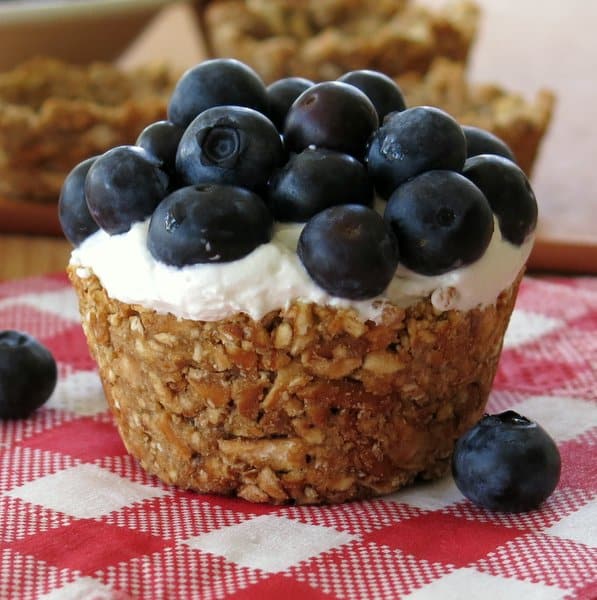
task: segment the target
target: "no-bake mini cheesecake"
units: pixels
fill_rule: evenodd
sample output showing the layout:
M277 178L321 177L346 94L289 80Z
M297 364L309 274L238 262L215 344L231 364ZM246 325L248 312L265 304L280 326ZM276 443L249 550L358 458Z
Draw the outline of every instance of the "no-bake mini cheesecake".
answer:
M60 205L62 225L75 246L68 271L79 298L83 326L124 444L146 469L168 483L197 491L236 495L253 502L335 503L389 493L419 478L434 478L445 474L456 439L482 416L496 370L506 328L533 239L538 209L527 179L500 141L477 131L477 156L467 156L468 133L444 111L427 107L406 107L398 89L388 78L369 71L298 90L294 81L279 84L286 93L271 95L255 73L237 61L215 59L189 70L178 83L169 103L169 122L148 127L134 146L119 147L79 165L64 182Z

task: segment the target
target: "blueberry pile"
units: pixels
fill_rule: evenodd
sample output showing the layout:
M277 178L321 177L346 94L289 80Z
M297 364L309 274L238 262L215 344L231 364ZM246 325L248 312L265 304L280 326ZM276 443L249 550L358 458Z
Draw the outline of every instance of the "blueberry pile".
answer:
M167 120L151 124L139 136L135 145L117 147L77 165L65 180L59 203L59 216L66 237L76 246L99 228L112 235L128 232L133 223L151 218L147 245L156 260L174 266L235 261L271 239L274 221L306 223L296 252L313 281L333 295L354 299L369 299L385 291L399 263L420 274L437 275L471 263L482 257L492 237L495 215L505 240L520 246L536 226L537 205L528 181L506 144L488 132L472 127L462 127L441 109L423 106L407 108L399 86L383 74L367 70L353 71L336 80L316 83L300 78L281 79L267 87L251 68L234 59L214 59L190 68L179 80L170 99ZM374 208L375 195L387 203L382 217Z

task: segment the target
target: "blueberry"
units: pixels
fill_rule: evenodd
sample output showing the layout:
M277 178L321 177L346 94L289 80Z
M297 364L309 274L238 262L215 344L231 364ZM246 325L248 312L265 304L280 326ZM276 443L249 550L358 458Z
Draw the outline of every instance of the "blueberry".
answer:
M451 171L430 171L420 175L398 187L390 198L384 213L385 222L393 229L398 241L402 263L413 271L427 275L437 275L473 262L483 255L493 235L493 216L487 200L479 189L463 176Z
M342 205L329 208L319 213L310 219L302 230L298 243L297 252L302 263L312 279L322 288L332 295L355 300L363 300L377 296L385 290L394 275L398 262L398 246L392 233L375 210L361 205Z
M354 86L358 88L368 96L376 110L378 115L379 123L383 123L384 119L389 113L405 110L406 106L403 94L398 85L389 77L381 72L370 70L357 70L346 73L337 80Z
M505 157L514 162L516 162L514 154L504 141L492 133L486 130L477 127L464 125L462 128L465 135L467 148L467 157L476 156L482 154L493 154Z
M249 108L231 106L211 108L205 111L192 122L185 132L180 142L176 159L176 167L184 183L189 186L198 183L217 183L234 185L256 190L265 185L273 170L284 162L285 154L283 145L275 126L267 117Z
M285 166L273 174L269 183L267 195L268 203L275 218L280 221L306 221L314 215L328 207L343 204L360 204L372 207L374 198L374 188L364 165L349 155L326 149L306 149L302 153L293 155Z
M298 77L288 77L274 82L267 87L267 92L269 104L268 115L279 131L283 130L286 117L291 106L298 96L313 85L313 82L307 79Z
M230 262L249 254L258 246L269 241L271 237L272 217L260 197L246 189L226 185L208 184L184 187L167 196L157 208L151 218L147 242L150 252L158 261L178 267L200 263Z
M37 340L28 334L12 330L0 331L0 419L10 419L25 418L48 400L55 387L57 379L57 368L56 363L50 351Z
M364 93L354 86L339 82L323 82L310 87L298 97L289 110L284 129L284 137L288 150L299 152L310 146L322 147L347 153L359 159L364 157L367 141L378 125L378 117L374 106Z
M166 194L168 186L168 177L161 167L162 162L142 148L135 146L119 146L98 157L88 172L85 183L85 194L90 214L100 227L110 234L119 234L128 231L134 222L141 221L148 217Z
M538 215L538 208L534 193L526 176L520 168L509 160L499 156L486 154L473 157L467 160L462 173L470 180L483 192L498 220L503 238L515 245L521 245L525 240L536 228Z
M179 126L187 127L195 117L205 110L217 106L231 105L249 107L265 114L268 108L268 99L265 85L257 73L247 65L235 59L219 58L203 62L186 71L178 81L171 96L168 108L168 119Z
M97 157L92 157L83 161L73 168L64 180L59 199L59 220L65 236L73 246L78 246L88 237L100 228L92 218L87 205L85 195L85 179L89 170L94 163Z
M399 185L422 172L437 169L461 171L466 155L466 141L461 127L451 116L438 108L420 106L389 114L383 124L375 133L370 142L367 157L367 163L378 193L384 198L388 198Z
M539 506L554 490L559 480L561 467L560 455L554 440L536 423L511 410L497 415L486 415L457 441L452 461L452 472L457 486L468 499L481 506L495 511L516 512L529 511Z
M135 145L142 147L162 162L163 168L171 177L174 175L176 154L179 142L184 132L184 128L166 120L162 120L151 124L145 127L137 139Z

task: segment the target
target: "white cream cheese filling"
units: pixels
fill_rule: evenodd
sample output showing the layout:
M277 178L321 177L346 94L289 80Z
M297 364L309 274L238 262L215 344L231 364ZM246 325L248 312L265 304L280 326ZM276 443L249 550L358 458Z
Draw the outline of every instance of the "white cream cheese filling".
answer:
M309 276L296 253L296 246L303 224L275 224L273 239L241 259L229 263L199 264L177 268L156 261L148 250L146 241L149 224L148 220L134 224L125 234L110 236L101 229L88 238L72 252L70 263L77 267L78 276L84 278L93 272L111 297L125 303L136 304L181 318L206 321L220 320L239 312L246 313L257 321L270 311L284 308L296 300L338 307L353 307L364 319L379 320L385 301L405 308L428 296L436 309L443 311L451 309L466 310L493 304L501 291L510 286L527 260L533 245L532 234L520 248L503 239L496 218L493 237L483 256L475 262L438 276L426 276L414 273L400 264L394 277L383 294L365 301L354 301L333 296L318 286Z

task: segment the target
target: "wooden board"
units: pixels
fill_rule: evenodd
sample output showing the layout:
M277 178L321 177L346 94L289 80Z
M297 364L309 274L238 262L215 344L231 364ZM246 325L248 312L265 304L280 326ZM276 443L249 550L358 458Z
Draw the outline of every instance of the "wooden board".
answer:
M581 0L570 0L566 5L567 27L555 27L562 4L560 0L504 0L498 4L491 0L477 0L484 12L481 32L472 56L471 78L481 82L496 81L509 89L521 91L531 97L541 86L554 90L559 99L551 129L545 139L534 171L533 182L540 208L540 219L535 247L529 262L529 269L597 274L597 169L592 165L597 152L597 110L585 99L597 96L597 80L586 77L586 61L577 61L578 54L597 53L597 38L590 29L597 18L597 5ZM168 8L152 23L119 60L122 66L129 67L153 60L163 60L181 71L202 59L204 52L194 16L187 5L176 4ZM0 201L0 231L60 234L55 206L37 208ZM435 0L423 0L436 5Z

